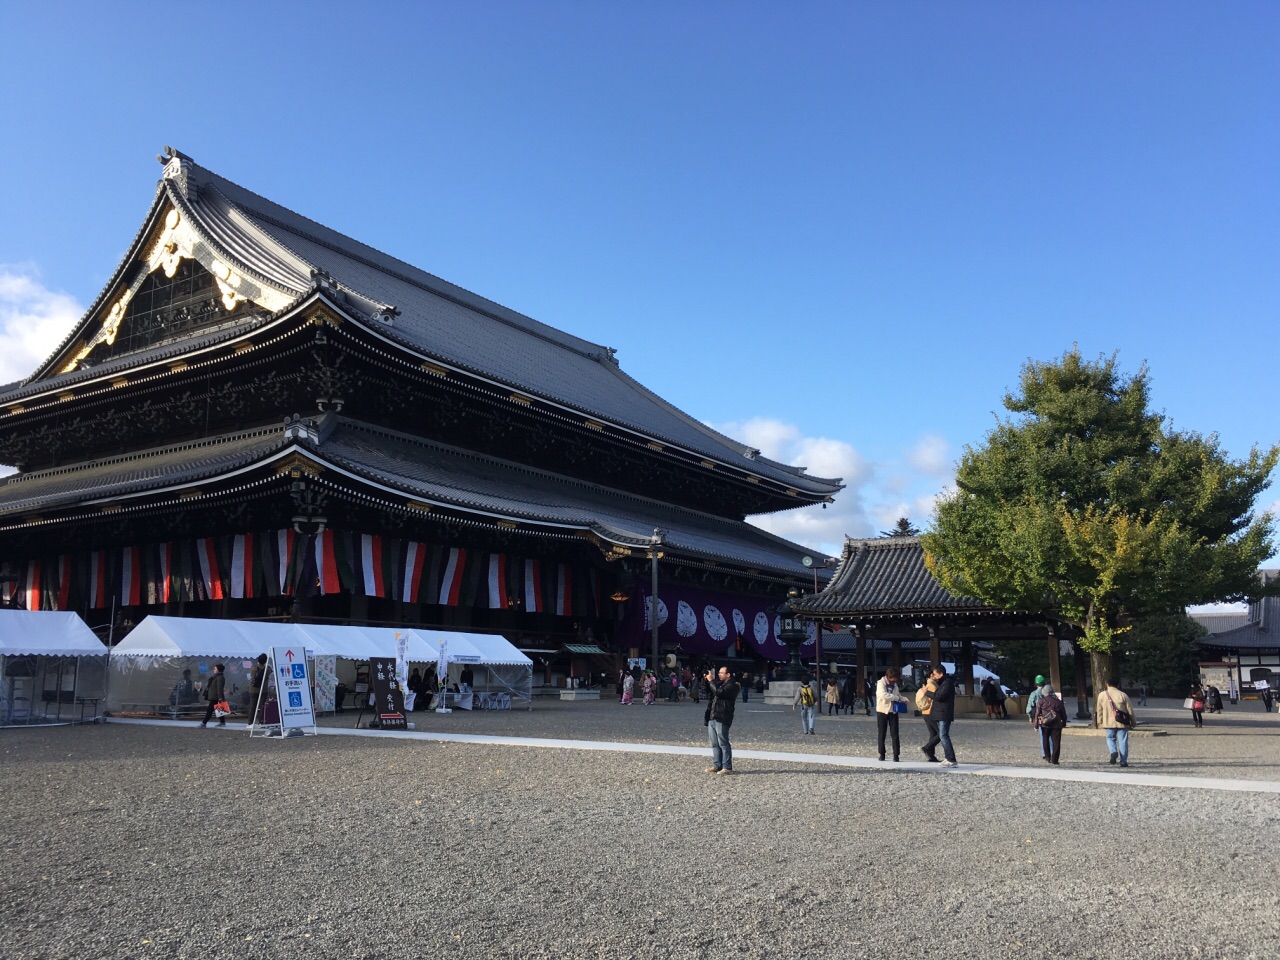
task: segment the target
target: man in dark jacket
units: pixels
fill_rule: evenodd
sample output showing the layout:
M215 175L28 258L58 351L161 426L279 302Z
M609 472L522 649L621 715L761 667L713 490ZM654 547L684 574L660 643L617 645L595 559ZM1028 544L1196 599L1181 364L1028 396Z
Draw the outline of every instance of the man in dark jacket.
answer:
M943 749L945 759L941 762L941 766L956 766L957 763L950 735L950 728L954 719L955 697L954 681L940 664L934 664L931 669L930 678L936 684L936 689L926 691L926 695L933 703L929 716L936 731L925 748L927 753L932 753L933 749L940 743Z
M707 710L708 736L712 753L712 765L705 772L723 775L732 774L732 750L729 738L729 730L733 720L739 686L732 678L730 671L725 667L721 667L718 674L713 670L706 672L705 679L710 700Z
M214 714L216 704L224 699L225 687L224 664L219 663L215 665L214 672L206 687L204 695L208 702L205 719L200 725L204 729ZM218 727L225 727L225 716L219 718Z

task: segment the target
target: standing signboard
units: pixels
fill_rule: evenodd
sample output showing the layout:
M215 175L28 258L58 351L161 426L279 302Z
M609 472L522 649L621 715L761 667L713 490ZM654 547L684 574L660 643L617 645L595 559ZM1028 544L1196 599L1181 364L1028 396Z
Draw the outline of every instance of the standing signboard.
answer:
M392 658L376 658L370 658L371 677L375 701L374 708L380 728L386 730L407 730L407 725L404 710L402 691L396 676L396 661Z
M303 727L310 727L312 733L316 733L314 711L308 674L305 648L299 647L275 647L271 648L272 668L276 682L281 728L286 737L293 729L301 733Z
M318 655L313 659L315 684L315 706L318 714L328 714L336 712L337 661L337 657L333 655Z

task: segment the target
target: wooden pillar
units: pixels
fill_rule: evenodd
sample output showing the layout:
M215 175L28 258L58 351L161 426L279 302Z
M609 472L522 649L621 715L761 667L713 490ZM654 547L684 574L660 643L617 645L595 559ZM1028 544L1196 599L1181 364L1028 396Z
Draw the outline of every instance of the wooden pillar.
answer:
M1077 693L1077 719L1090 719L1093 714L1089 696L1085 665L1086 656L1076 639L1072 637L1072 644L1074 657ZM1094 677L1095 692L1105 688L1106 677L1100 678Z
M861 698L864 694L867 675L866 652L866 628L864 624L853 628L856 636L856 675L857 695Z
M901 671L903 666L902 651L902 642L900 638L894 638L891 642L891 665L895 668Z
M1063 690L1060 665L1060 647L1058 627L1050 622L1047 626L1047 639L1046 656L1048 668L1045 674L1056 692L1061 694Z
M942 658L940 640L937 630L932 626L927 628L930 642L929 648L930 666L937 665L942 662Z

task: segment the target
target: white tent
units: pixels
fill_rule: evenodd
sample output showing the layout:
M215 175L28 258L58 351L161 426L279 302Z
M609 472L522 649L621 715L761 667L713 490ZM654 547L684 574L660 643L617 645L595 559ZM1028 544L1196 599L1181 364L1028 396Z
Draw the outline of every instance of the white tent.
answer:
M216 662L225 663L227 698L235 711L247 709L252 660L272 646L300 645L315 655L346 661L335 676L354 689L356 678L355 664L376 657L396 657L396 634L405 636L409 663L435 665L443 639L453 681L465 663L482 669L484 683L476 683L477 690L504 693L511 698L531 704L532 662L503 638L409 628L255 622L149 616L110 652L112 686L109 708L112 712L145 712L174 716L202 714L205 705L200 693Z
M97 719L99 704L105 693L107 649L76 614L71 612L6 610L0 610L0 726L33 723L79 722Z

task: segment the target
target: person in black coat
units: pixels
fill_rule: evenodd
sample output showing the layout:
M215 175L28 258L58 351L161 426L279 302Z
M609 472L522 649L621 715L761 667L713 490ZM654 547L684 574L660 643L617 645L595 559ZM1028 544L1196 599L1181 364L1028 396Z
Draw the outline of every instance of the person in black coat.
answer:
M942 665L936 664L931 667L930 678L936 683L936 689L926 691L926 695L933 703L930 713L930 718L937 731L926 746L926 751L931 751L940 743L943 749L945 759L941 762L942 766L957 766L956 758L950 735L950 729L954 720L955 698L954 680L946 672Z
M224 664L218 662L215 666L213 675L209 681L204 692L204 696L208 703L205 717L201 724L202 729L207 727L209 720L213 718L216 704L224 699L225 687ZM219 718L217 726L225 727L225 716Z
M708 733L712 754L712 766L707 768L707 773L728 774L733 773L731 745L729 739L729 730L733 720L739 688L727 667L721 667L717 675L712 669L708 671L704 678L710 700L706 714Z

